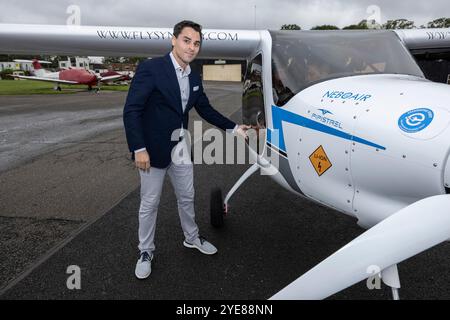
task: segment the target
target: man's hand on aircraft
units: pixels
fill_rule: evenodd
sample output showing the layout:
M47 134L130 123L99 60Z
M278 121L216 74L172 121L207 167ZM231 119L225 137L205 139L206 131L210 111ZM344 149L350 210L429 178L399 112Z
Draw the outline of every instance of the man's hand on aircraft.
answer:
M138 169L141 169L146 171L150 169L150 157L147 151L145 150L141 150L143 151L136 152L135 155L135 164Z
M248 141L247 130L252 128L252 126L243 124L240 124L236 130L236 133L241 136Z

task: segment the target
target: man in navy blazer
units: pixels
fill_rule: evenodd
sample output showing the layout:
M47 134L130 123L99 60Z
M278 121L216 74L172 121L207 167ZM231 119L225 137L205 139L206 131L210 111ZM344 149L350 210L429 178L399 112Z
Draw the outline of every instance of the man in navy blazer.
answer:
M210 123L224 130L234 131L243 136L250 127L236 124L213 109L204 91L200 76L190 69L189 63L193 61L200 50L202 38L201 26L191 21L183 21L174 26L171 52L163 57L143 61L139 64L129 90L123 116L128 145L140 174L141 182L141 201L139 211L139 245L140 255L136 265L135 274L138 279L147 278L151 272L151 263L155 249L154 240L157 211L163 183L166 171L170 178L176 194L180 219L185 238L183 245L189 248L194 248L205 254L215 254L218 250L200 234L195 219L194 204L193 165L187 152L178 152L187 148L184 130L188 128L189 111L193 106L200 116ZM173 154L178 158L175 162Z

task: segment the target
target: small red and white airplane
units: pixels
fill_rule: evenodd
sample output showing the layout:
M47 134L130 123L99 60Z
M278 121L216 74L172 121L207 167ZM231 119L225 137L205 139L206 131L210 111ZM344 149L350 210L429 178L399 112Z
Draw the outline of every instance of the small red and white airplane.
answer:
M99 91L100 83L108 81L118 80L124 77L120 74L104 76L98 76L88 70L81 68L74 68L64 69L60 71L54 72L42 68L41 63L50 63L46 61L40 61L36 59L30 60L22 60L16 59L15 62L31 62L33 67L32 76L12 75L12 77L22 79L42 81L51 82L55 83L54 90L61 91L60 84L78 84L87 85L89 91L92 90L93 86L97 86L96 91L97 93Z

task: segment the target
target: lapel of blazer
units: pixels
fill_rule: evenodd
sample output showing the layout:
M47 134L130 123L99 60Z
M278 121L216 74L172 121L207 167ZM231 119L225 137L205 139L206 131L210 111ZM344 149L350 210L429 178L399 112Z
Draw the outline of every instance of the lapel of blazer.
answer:
M179 84L177 77L176 72L169 54L168 54L164 57L165 63L165 68L168 76L170 80L170 87L172 90L172 95L176 104L176 109L180 114L182 113L182 109L181 94Z
M195 81L195 77L193 72L191 69L191 73L189 75L189 86L190 88L189 97L185 112L187 112L189 108L193 103L193 99L194 93L193 89L196 84L198 86L197 82Z

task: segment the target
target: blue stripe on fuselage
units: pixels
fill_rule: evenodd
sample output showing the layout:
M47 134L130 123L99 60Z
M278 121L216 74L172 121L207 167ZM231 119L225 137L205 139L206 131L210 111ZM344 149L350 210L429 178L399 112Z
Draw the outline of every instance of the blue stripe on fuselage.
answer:
M386 148L380 145L333 128L304 117L276 106L272 106L273 129L277 130L279 135L278 140L274 133L270 128L267 132L267 137L268 141L282 151L286 152L283 130L282 121L292 123L307 128L345 139L353 141L386 151Z

